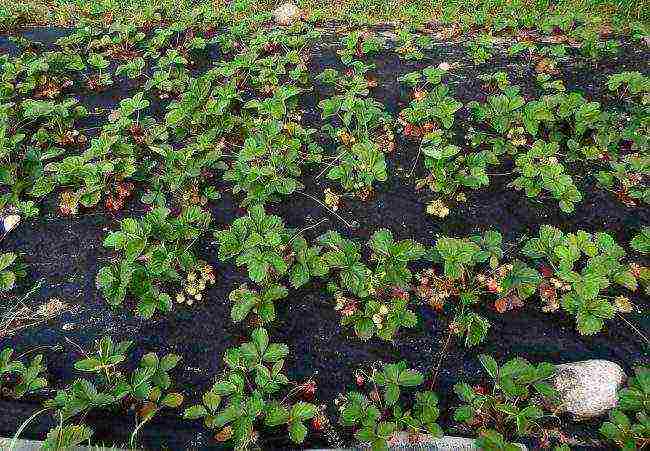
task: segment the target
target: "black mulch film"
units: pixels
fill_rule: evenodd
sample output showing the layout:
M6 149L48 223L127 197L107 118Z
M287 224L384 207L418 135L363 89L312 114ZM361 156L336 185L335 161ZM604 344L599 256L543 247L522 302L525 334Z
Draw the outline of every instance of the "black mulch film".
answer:
M217 281L203 296L207 301L146 320L137 319L129 309L111 310L94 285L98 269L110 260L110 252L101 245L106 233L117 228L120 218L143 215L146 207L133 195L125 209L115 214L100 207L90 213L66 218L57 215L56 198L46 200L42 215L6 237L0 250L20 253L30 271L19 287L24 291L41 280L43 285L28 301L35 306L57 298L70 306L68 311L48 322L26 328L3 340L0 347L13 346L19 353L34 348L45 355L52 392L76 377L72 364L80 357L75 343L86 349L105 333L117 340L134 340L134 360L148 352L174 352L184 357L175 375L176 387L185 393L188 404L198 399L223 369L223 351L248 340L246 327L231 322L228 293L248 279L234 264L217 261L217 247L210 233L204 237L197 253L216 269ZM501 231L505 242L536 233L540 224L550 224L566 231L606 231L625 244L642 225L650 224L650 210L642 208L628 208L607 191L596 189L589 180L575 180L584 197L572 215L563 215L555 205L534 203L495 176L488 188L467 192L468 200L443 220L427 215L425 193L416 191L410 172L418 147L398 137L397 151L388 158L389 181L376 184L376 195L369 201L348 200L339 213L360 225L351 230L307 197L295 196L284 203L266 205L267 212L281 216L289 227L302 228L325 217L330 220L304 233L311 240L330 229L365 242L377 228L390 228L397 239L412 238L429 246L437 233L458 237L490 229ZM354 369L365 362L406 360L414 368L426 373L434 366L447 331L448 318L426 306L418 308L419 324L413 329L402 329L393 343L375 339L363 343L339 324L339 316L321 284L315 283L311 288L291 291L288 300L279 306L278 320L268 327L271 341L287 343L291 352L286 368L293 381L316 377L318 404L326 404L333 419L335 395L354 386ZM614 361L630 373L633 364L648 363L649 351L623 322L610 321L602 332L591 337L578 335L572 319L560 314L543 314L533 302L521 309L501 314L485 309L492 326L485 344L469 349L456 342L444 360L436 391L440 396L443 415L457 401L451 387L461 379L473 384L483 378L477 355L489 352L499 361L518 355L531 361L559 363L598 358ZM408 91L397 82L399 76L442 61L463 63L446 82L454 96L464 103L486 97L477 75L504 70L527 98L538 95L534 65L521 57L496 56L484 64L474 65L461 42L439 43L424 62L402 61L391 51L372 58L379 84L371 93L395 117L408 102ZM648 72L649 50L623 39L621 53L594 63L576 55L563 59L560 76L569 91L580 91L588 100L600 102L604 109L625 107L606 92L607 75L624 71ZM147 449L197 450L218 448L200 422L183 421L177 412L163 411L139 433L139 442ZM95 432L94 443L128 443L133 426L131 418L101 411L85 418ZM0 400L0 436L12 437L19 425L40 406L41 398L19 401ZM139 92L137 81L117 83L102 93L81 93L77 96L90 109L115 107L121 99ZM237 217L245 213L227 191L210 206L213 218L211 230L224 229ZM313 90L300 97L304 125L319 128L318 102L330 92L316 81ZM312 49L308 70L314 76L326 68L342 69L334 48L322 43ZM50 46L68 30L35 28L19 34ZM306 191L320 198L326 184L313 171L302 176ZM50 418L41 417L20 437L42 439L52 423ZM568 427L585 440L597 437L598 420ZM294 449L286 437L266 437L261 437L261 449ZM311 432L301 448L330 447L323 433ZM632 313L629 318L643 330L650 331L650 318ZM153 102L148 113L161 120L166 105ZM444 415L439 422L448 434L453 435L453 420ZM0 39L0 52L17 52L4 35ZM454 124L457 135L468 112L462 109ZM633 298L642 311L648 308L648 298ZM102 123L104 118L83 123L90 128Z

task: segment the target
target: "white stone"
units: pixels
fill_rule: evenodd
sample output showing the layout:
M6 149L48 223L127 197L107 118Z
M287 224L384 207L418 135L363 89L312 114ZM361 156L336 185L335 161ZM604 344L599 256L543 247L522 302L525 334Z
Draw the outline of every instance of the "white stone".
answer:
M475 439L462 437L448 436L443 436L439 438L434 438L429 435L421 435L414 437L406 432L401 432L394 435L388 445L393 449L416 449L420 446L424 449L434 449L442 451L479 451L478 447L474 445ZM521 444L517 444L523 451L527 451L527 448Z
M617 405L617 392L625 382L626 376L622 368L615 363L605 360L587 360L571 363L557 365L555 374L552 379L553 386L559 392L561 402L560 411L568 413L578 421L598 417L604 415Z
M18 215L7 215L3 220L3 225L4 233L7 234L12 230L20 223L21 217Z
M276 23L280 25L290 25L294 23L300 19L301 15L301 10L294 4L290 2L286 2L278 7L273 11L273 16Z

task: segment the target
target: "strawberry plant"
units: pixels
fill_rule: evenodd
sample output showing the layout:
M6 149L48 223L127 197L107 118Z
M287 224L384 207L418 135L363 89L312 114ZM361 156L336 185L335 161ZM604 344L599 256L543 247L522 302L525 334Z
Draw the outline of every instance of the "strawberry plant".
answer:
M216 138L212 132L208 132L197 137L195 141L179 148L169 145L154 146L152 150L161 157L160 172L155 173L150 182L152 188L143 196L142 201L146 203L162 206L166 204L166 193L171 194L181 206L196 205L204 205L211 201L218 200L221 196L211 182L217 169L222 167L223 144L212 141Z
M416 323L417 319L409 304L409 294L407 290L413 276L407 265L423 256L424 248L413 240L395 241L390 231L383 229L376 232L370 240L369 245L373 252L370 260L376 262L373 270L362 261L360 245L341 236L336 232L330 231L320 237L319 242L324 248L323 259L332 271L338 275L339 283L331 283L328 290L334 294L336 304L335 309L341 312L341 324L353 326L356 335L365 341L375 335L386 340L391 340L401 327L413 327Z
M139 220L128 218L121 221L120 230L109 234L104 241L104 246L120 252L120 262L102 267L97 276L97 284L109 304L117 306L122 304L129 294L137 299L137 315L146 318L152 317L156 311L167 312L171 310L171 297L165 290L168 284L179 284L181 277L180 272L187 272L199 264L192 250L192 246L196 240L206 230L211 219L209 213L202 211L197 205L187 208L176 217L170 217L170 210L158 206Z
M548 414L544 412L544 408L538 397L551 404L557 402L558 394L547 381L554 374L554 366L548 363L532 364L521 358L514 358L499 366L492 356L483 354L478 358L490 379L489 386L473 387L466 383L457 383L453 389L463 403L455 409L453 419L483 433L493 429L507 437L519 437L539 434L542 429L542 422Z
M383 109L383 105L372 99L364 98L368 93L369 82L363 75L369 68L362 63L355 62L342 81L337 71L325 70L319 78L323 82L335 85L337 89L345 92L323 100L318 105L323 110L321 118L333 122L324 125L323 130L340 143L336 151L337 155L328 165L328 178L339 181L347 191L370 192L374 181L385 181L387 177L385 154L391 152L394 147L394 137L390 125L390 117ZM343 127L336 127L339 123Z
M242 101L235 82L228 82L218 85L213 85L214 74L207 73L190 81L186 91L177 99L169 103L165 117L165 123L177 136L184 137L190 135L196 135L208 137L213 140L222 136L232 130L238 122L231 111Z
M376 271L381 274L387 283L396 285L400 287L408 286L413 277L411 272L408 267L408 264L419 259L424 255L425 251L424 247L415 241L410 239L399 241L395 241L391 232L387 229L380 229L373 234L368 245L373 252L371 256L371 260L377 263Z
M343 63L348 65L352 62L354 58L361 58L365 56L373 55L378 53L383 49L385 45L384 41L380 38L367 31L353 31L342 38L342 42L343 48L338 50L337 51Z
M259 433L265 428L276 428L284 425L292 442L299 444L305 440L308 430L304 423L317 415L317 407L311 403L295 400L302 391L300 384L294 389L286 391L291 383L284 372L285 359L290 352L285 344L270 343L267 331L261 327L251 332L251 341L226 351L224 358L226 369L223 375L217 378L212 388L203 395L201 403L186 408L182 417L192 420L202 419L206 428L217 431L216 440L231 444L238 450L253 448L258 445Z
M65 152L64 146L80 145L86 138L73 129L75 121L86 115L86 110L74 99L58 102L27 99L22 102L19 107L13 107L11 103L5 104L0 110L0 187L6 187L0 195L0 207L12 206L28 218L38 215L38 209L34 198L39 198L52 191L56 182L44 174L46 163ZM24 128L20 124L30 124L34 127ZM25 195L33 198L26 200ZM28 135L29 130L35 131Z
M519 121L519 111L525 104L525 100L519 93L518 88L510 87L504 90L501 94L489 96L486 103L482 104L475 101L469 102L467 106L473 114L476 119L487 122L496 132L501 134L505 133L515 124Z
M623 96L627 94L634 96L640 94L647 96L650 92L650 77L645 76L639 72L627 72L617 73L609 76L607 80L607 88L611 91L616 92L620 95Z
M148 79L143 88L147 91L155 89L160 97L165 97L182 93L185 89L190 79L189 71L185 67L188 62L186 58L174 49L167 49L165 55L157 58L156 63L152 77Z
M468 48L470 54L475 64L483 63L490 59L493 56L495 39L491 35L483 33L469 43Z
M338 180L344 188L349 191L359 191L363 189L372 187L375 181L382 182L387 180L388 176L386 163L383 151L375 144L371 142L360 142L352 145L350 149L343 152L339 160L338 165L329 170L328 174L328 178L332 180Z
M512 269L512 265L498 265L503 256L501 235L495 231L487 231L482 235L474 235L468 238L438 237L430 256L434 262L442 265L442 272L438 273L434 268L422 272L418 277L419 284L415 290L417 297L440 311L449 300L453 300L453 317L450 327L451 332L464 338L465 346L474 346L485 340L491 323L473 309L487 295L503 295L500 299L509 295L512 287L507 285L504 292L503 280L508 272ZM508 309L523 305L522 301L533 293L526 293L517 298ZM488 268L483 267L485 262L489 263Z
M644 226L638 234L633 237L630 243L631 247L638 252L644 254L650 254L650 226Z
M328 272L327 261L320 255L321 249L316 246L310 247L305 239L291 229L286 229L283 221L278 216L266 214L262 206L257 205L249 209L247 216L236 219L229 228L215 233L219 246L218 257L223 261L234 258L237 266L246 266L249 278L261 286L260 290L243 285L229 294L233 304L230 315L235 322L243 321L251 312L264 323L275 320L275 311L274 302L287 297L288 289L279 282L287 276L292 286L297 288L304 285L313 277L324 277Z
M397 47L395 50L400 57L406 60L413 60L418 61L424 59L426 56L424 52L433 48L433 45L431 37L426 35L413 32L406 28L398 32L396 43Z
M243 146L238 153L236 161L232 163L224 175L225 180L234 182L233 192L236 194L242 191L246 193L246 197L242 202L243 206L261 204L271 201L281 200L281 196L289 195L302 186L297 179L301 174L302 149L303 147L300 136L292 136L286 133L282 124L277 120L251 123L251 130L256 130L244 140ZM291 131L300 133L302 130L298 128Z
M219 245L218 258L223 261L234 258L237 266L246 266L249 278L260 285L276 280L287 273L289 266L285 258L287 253L289 241L293 235L293 231L286 228L281 218L274 215L267 215L262 206L258 205L249 208L247 215L233 221L229 229L214 233Z
M14 288L18 278L26 276L26 268L24 264L16 262L17 256L16 254L12 252L0 253L0 292L6 291L10 291Z
M515 443L510 442L505 439L502 434L494 430L489 429L480 432L479 437L474 441L474 445L479 449L487 451L519 451L522 449L520 445ZM554 451L562 450L567 451L565 448L561 448L555 447Z
M567 234L551 226L543 225L539 231L539 236L528 240L522 250L523 254L534 260L543 261L552 272L556 283L565 291L561 298L561 307L575 318L578 332L584 335L592 335L603 329L605 320L613 318L616 313L616 308L607 294L613 291L614 284L624 287L634 292L637 288L637 280L628 267L621 262L626 253L611 236L603 232L592 234L582 231Z
M414 87L411 103L400 112L400 121L405 123L405 135L409 136L418 135L412 127L422 127L422 131L430 131L435 128L443 127L447 130L453 126L455 113L464 105L449 94L449 88L440 82L445 71L435 67L431 66L422 70L422 75L418 72L413 72L400 77L400 81Z
M489 164L494 164L496 157L491 151L467 152L463 151L460 147L450 143L446 135L441 130L436 130L424 135L419 149L424 156L425 167L431 172L424 179L416 181L416 187L420 188L425 186L445 199L452 199L463 200L462 188L478 189L489 184L489 177L486 170ZM436 211L431 211L435 216L443 217L447 215L440 216Z
M610 411L608 420L601 425L600 432L607 440L624 450L642 450L650 443L650 369L646 367L636 369L636 374L628 380L627 387L618 392L618 404L616 408Z
M356 375L357 384L369 392L368 394L355 391L340 395L337 400L340 425L355 428L354 438L362 444L369 444L372 450L387 450L394 436L404 432L410 435L430 435L436 437L442 436L442 429L436 422L439 416L438 397L431 391L412 391L422 384L424 379L422 374L406 367L405 361L394 364L373 365L369 371L359 371ZM409 402L405 403L403 390L409 392Z
M571 176L565 173L564 167L558 160L557 156L559 148L558 143L552 142L548 143L542 140L537 140L527 152L518 155L515 160L516 172L521 174L510 184L519 190L524 190L527 196L533 198L538 198L542 190L547 190L559 203L560 209L566 213L574 212L574 204L581 200L582 196L574 184Z
M134 409L136 425L131 438L132 447L137 432L163 408L177 408L183 403L183 394L170 391L172 380L169 374L179 363L180 357L174 354L168 354L160 358L154 353L145 354L141 359L138 367L130 372L122 369L128 357L127 353L132 343L127 341L116 343L108 336L104 336L96 343L95 352L76 362L74 366L77 371L87 374L89 378L79 378L67 387L57 391L56 396L45 403L46 408L53 410L59 419L60 424L51 431L53 437L58 429L71 427L71 421L82 419L89 411L98 409L120 411L125 405Z
M650 204L650 159L647 155L635 154L627 154L618 159L609 161L609 167L605 170L597 172L594 176L600 186L614 193L619 200L626 205L632 207L636 206L640 203Z
M0 353L0 392L2 395L17 399L29 394L37 392L48 386L48 382L45 376L46 368L43 362L43 355L37 355L30 360L20 361L20 355L16 361L12 359L14 351L12 348L5 348Z
M110 66L110 61L104 57L104 55L100 53L89 53L87 60L88 64L92 69L98 72L87 78L87 82L90 89L93 90L98 91L107 87L113 84L113 81L108 73L102 71Z

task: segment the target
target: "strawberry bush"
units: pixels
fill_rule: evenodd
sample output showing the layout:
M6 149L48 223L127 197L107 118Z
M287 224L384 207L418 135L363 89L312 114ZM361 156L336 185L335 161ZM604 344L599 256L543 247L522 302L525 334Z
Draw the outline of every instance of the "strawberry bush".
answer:
M105 2L49 4L38 1L9 4L0 12L0 326L0 400L12 414L1 417L0 435L40 439L47 450L110 441L134 448L335 449L366 447L375 450L428 443L444 435L466 437L479 449L567 449L587 442L604 448L643 449L647 444L647 300L650 293L649 156L649 82L644 66L649 32L640 12L628 5L489 3L446 3L430 9L422 2L354 2L336 8L306 0L290 20L264 1L234 0L215 8L211 2ZM631 376L596 433L595 421L576 426L561 411L563 395L552 388L556 366L576 357L615 360ZM49 414L47 432L34 422ZM56 20L66 27L39 26Z

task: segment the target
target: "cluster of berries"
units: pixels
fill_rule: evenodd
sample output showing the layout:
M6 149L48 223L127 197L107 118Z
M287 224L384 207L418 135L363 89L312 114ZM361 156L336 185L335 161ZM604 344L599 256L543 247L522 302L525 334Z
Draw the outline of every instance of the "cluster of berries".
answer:
M191 305L196 301L201 301L203 298L203 293L208 285L211 285L215 283L215 276L213 267L206 263L203 263L194 270L188 272L185 284L182 291L176 295L176 303Z

